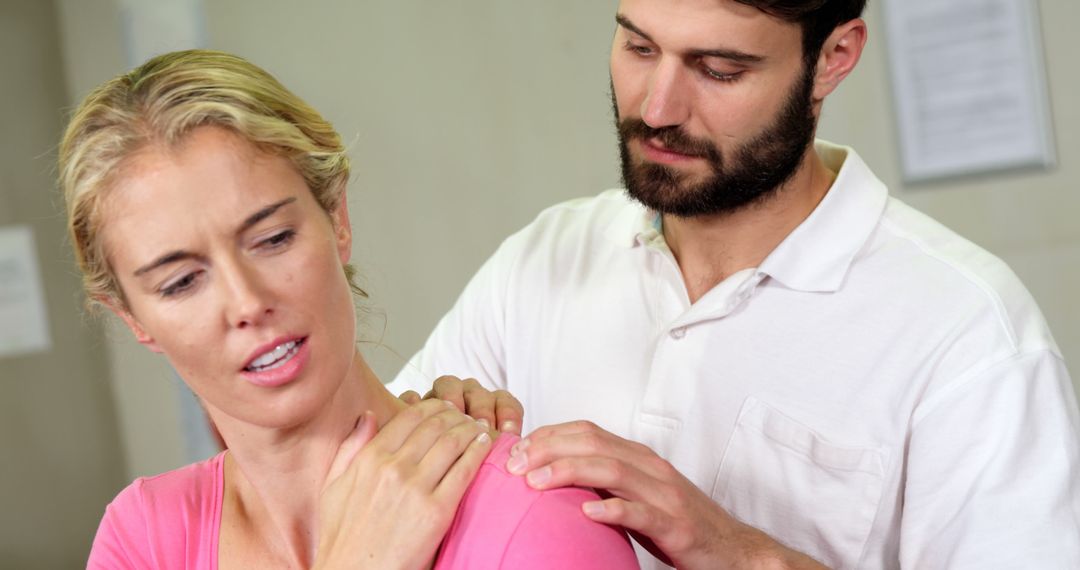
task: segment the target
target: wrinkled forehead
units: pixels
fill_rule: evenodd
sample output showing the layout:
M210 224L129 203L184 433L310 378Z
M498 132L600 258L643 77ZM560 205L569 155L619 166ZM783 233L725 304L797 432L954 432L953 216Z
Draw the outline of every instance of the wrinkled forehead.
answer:
M299 172L290 160L279 154L262 149L229 130L203 126L175 144L150 144L128 156L117 168L99 205L97 217L100 240L110 267L117 271L132 258L141 258L165 248L182 246L210 227L227 228L257 205L288 195L310 194Z

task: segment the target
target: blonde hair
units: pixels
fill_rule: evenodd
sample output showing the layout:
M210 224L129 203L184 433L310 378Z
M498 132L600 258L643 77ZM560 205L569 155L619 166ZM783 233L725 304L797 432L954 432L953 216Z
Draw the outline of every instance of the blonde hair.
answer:
M108 262L99 233L103 200L124 160L153 143L173 148L192 130L201 126L219 126L230 130L262 149L289 158L306 182L318 204L328 213L335 211L344 199L350 166L341 138L328 121L264 70L235 55L210 50L187 50L156 56L144 64L99 86L82 101L71 118L59 148L59 182L66 202L68 230L89 303L118 302L126 309L126 301ZM353 292L362 298L368 295L355 284L355 268L348 264L343 268Z

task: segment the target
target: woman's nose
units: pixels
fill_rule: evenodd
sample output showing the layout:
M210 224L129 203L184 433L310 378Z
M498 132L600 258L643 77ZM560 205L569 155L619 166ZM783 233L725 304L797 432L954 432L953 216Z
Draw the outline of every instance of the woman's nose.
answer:
M222 269L225 294L225 313L230 326L241 329L251 326L261 326L275 313L271 294L260 275L250 268L239 263L234 266Z

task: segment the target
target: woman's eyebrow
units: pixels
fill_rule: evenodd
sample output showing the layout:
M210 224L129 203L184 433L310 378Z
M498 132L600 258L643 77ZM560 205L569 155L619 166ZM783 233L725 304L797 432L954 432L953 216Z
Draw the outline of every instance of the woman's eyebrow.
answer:
M179 250L168 253L160 257L148 264L141 267L134 272L134 276L138 277L146 273L165 265L186 259L193 258L197 256L190 252Z
M291 197L265 207L248 216L241 224L237 233L241 233L262 221L272 215L280 208L296 201L296 197ZM134 276L138 277L146 273L165 265L186 259L198 257L195 254L187 251L178 250L166 254L139 268L134 272Z
M296 197L291 197L265 207L259 210L246 218L240 226L237 233L241 233L274 214L277 210L286 205L296 201Z

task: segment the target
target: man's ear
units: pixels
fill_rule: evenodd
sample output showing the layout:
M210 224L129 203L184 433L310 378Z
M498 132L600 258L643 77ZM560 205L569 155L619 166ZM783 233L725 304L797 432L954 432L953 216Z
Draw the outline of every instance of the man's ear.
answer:
M835 90L838 86L856 66L860 58L867 40L867 28L864 20L858 18L838 26L826 40L823 47L817 63L813 97L815 101L820 101Z
M349 263L351 257L352 241L352 235L348 209L347 195L344 186L341 190L341 197L335 210L330 213L332 223L337 247L341 263L345 264Z
M112 298L97 300L105 306L118 317L120 318L133 334L138 342L146 347L153 352L160 353L163 351L153 338L143 327L127 308L124 307L118 299Z

